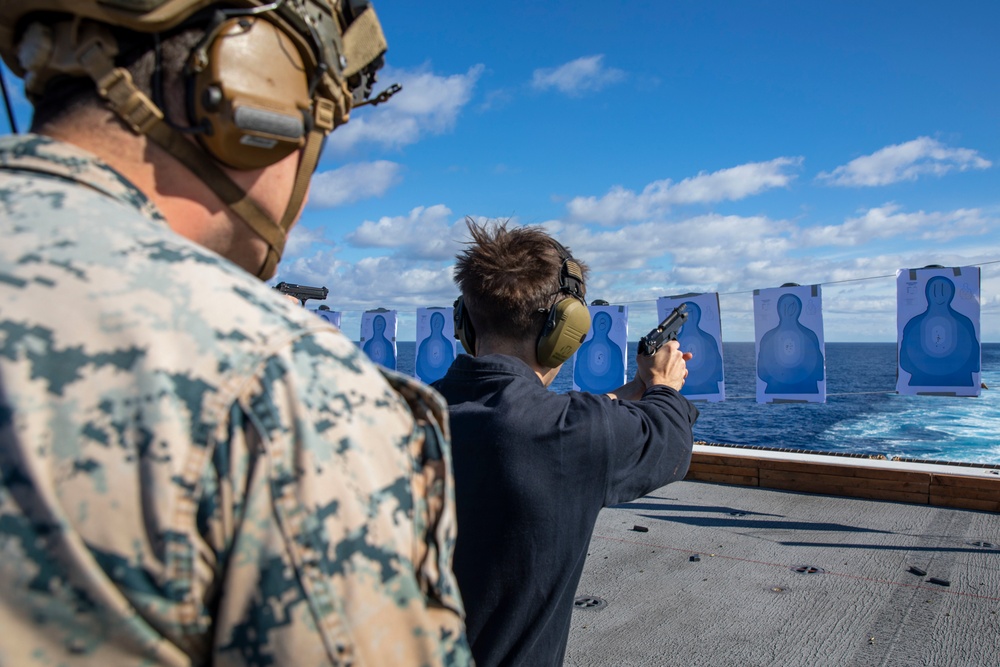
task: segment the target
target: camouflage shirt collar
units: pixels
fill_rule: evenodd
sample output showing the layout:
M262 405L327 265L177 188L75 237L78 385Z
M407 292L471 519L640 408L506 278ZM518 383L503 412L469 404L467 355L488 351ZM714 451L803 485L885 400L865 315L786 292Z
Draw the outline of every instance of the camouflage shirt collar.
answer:
M0 137L0 170L31 171L61 177L89 187L136 209L149 219L166 224L166 219L152 201L127 179L95 156L71 144L34 134L26 134Z

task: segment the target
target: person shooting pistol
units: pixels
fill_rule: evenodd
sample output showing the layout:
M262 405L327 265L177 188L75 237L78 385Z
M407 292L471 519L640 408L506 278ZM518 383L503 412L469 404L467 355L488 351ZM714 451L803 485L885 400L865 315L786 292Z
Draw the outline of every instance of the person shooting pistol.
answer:
M636 357L636 377L609 394L548 390L562 366L580 347L591 324L586 302L587 265L540 227L518 227L501 220L481 225L468 219L470 241L456 258L455 281L461 293L455 309L456 334L467 354L459 354L443 378L433 384L449 404L459 531L456 538L455 573L467 611L466 626L477 667L516 665L555 667L564 663L574 601L598 512L604 507L633 500L684 477L689 467L698 409L681 394L691 356L666 337L681 324L661 324L663 339L647 336L658 354Z

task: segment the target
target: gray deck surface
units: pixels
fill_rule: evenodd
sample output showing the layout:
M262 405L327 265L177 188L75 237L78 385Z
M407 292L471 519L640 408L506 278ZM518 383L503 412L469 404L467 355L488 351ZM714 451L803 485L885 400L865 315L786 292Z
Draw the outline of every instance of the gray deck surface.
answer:
M655 666L767 667L912 667L917 666L1000 667L1000 514L686 481L667 486L642 499L600 513L578 594L604 599L606 607L575 608L565 665L582 667ZM927 571L923 577L909 571L910 565ZM932 577L947 581L949 586L929 582ZM804 567L822 572L798 573Z

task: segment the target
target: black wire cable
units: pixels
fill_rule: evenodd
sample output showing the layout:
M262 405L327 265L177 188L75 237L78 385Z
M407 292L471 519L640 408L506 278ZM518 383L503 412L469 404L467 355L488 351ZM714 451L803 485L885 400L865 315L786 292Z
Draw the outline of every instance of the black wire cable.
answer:
M897 274L886 274L888 275L873 276L814 283L821 286L833 285L854 282L860 282L891 278L895 278ZM717 295L721 297L744 294L751 294L756 290L744 290L721 293ZM655 302L655 299L640 299L642 300L617 302L616 305L628 305L642 303ZM981 267L996 264L1000 264L1000 259L966 265Z

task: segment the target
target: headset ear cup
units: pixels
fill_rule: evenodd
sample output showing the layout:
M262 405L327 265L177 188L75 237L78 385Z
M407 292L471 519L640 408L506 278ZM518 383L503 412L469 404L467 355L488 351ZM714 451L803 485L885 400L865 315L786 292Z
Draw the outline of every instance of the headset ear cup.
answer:
M537 359L540 365L551 368L559 366L571 357L582 344L590 328L591 322L590 312L586 305L576 298L567 298L553 306L550 310L548 318L537 345Z
M188 105L192 127L203 127L207 131L197 134L200 143L214 157L228 166L243 170L257 169L276 163L304 145L311 105L306 67L294 41L275 25L261 18L242 17L226 20L205 50L206 61L193 66L188 83Z
M454 337L461 342L463 347L468 354L475 356L475 334L462 298L461 296L456 299L453 308Z

